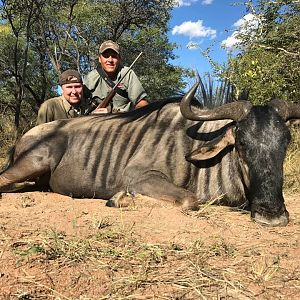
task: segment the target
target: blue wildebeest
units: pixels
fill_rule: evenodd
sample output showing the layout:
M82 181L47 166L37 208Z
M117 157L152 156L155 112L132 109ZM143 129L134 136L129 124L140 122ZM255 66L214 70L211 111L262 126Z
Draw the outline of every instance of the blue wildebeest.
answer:
M90 116L66 120L60 120L40 125L27 132L17 143L12 163L0 174L0 191L11 191L23 182L36 178L49 173L49 185L54 192L75 197L111 199L107 204L118 206L122 201L122 195L128 192L140 194L182 205L186 209L197 209L199 204L216 197L224 196L220 203L232 206L237 206L248 202L252 218L259 223L274 226L286 225L289 220L282 193L283 177L283 163L290 138L290 133L285 122L293 118L300 119L300 105L286 103L282 101L275 101L263 106L253 106L248 102L233 102L210 110L201 108L191 103L198 85L196 83L191 90L184 96L180 104L174 101L157 102L141 109L120 115Z

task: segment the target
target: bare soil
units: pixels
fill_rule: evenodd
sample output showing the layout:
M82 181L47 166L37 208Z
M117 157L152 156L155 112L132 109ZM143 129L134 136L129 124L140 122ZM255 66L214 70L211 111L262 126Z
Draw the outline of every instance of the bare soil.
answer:
M260 226L251 220L248 212L213 205L202 208L199 212L185 213L176 208L156 200L140 197L128 208L119 209L106 207L105 201L93 199L74 199L53 193L29 192L25 193L3 193L0 202L0 299L57 299L88 300L93 299L300 299L300 194L286 195L286 204L290 214L290 222L287 227L270 228Z

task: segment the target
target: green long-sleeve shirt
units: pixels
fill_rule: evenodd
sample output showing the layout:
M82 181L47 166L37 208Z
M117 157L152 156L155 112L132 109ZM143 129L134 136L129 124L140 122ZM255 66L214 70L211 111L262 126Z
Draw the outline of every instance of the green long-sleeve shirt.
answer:
M74 109L72 105L62 96L58 96L60 97L55 97L47 100L42 104L38 112L37 122L36 123L37 125L49 122L60 119L67 119L77 117L84 114L85 106L85 104L83 100L82 102L78 108L79 109Z

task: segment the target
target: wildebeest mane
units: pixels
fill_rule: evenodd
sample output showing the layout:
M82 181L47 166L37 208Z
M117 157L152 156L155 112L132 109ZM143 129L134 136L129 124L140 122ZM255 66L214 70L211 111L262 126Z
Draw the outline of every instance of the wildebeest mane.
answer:
M183 97L177 96L169 98L158 100L152 102L148 105L138 109L127 112L113 113L110 118L127 119L129 123L135 120L141 119L147 116L156 111L159 113L159 111L167 105L170 104L175 103L179 103ZM195 99L193 99L192 104L195 105L199 106L199 102Z

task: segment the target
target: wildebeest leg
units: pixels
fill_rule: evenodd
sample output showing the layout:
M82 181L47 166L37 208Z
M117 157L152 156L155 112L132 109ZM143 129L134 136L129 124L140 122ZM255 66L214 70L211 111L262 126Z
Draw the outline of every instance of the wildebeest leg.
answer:
M0 175L0 192L11 192L21 190L25 188L31 187L31 186L35 185L35 182L24 181L24 182L19 183L15 183L9 180L5 177Z
M126 185L126 192L124 192L124 196L129 195L140 194L161 200L173 203L176 205L182 206L183 209L188 210L198 210L198 202L195 195L191 192L187 190L177 186L170 182L166 176L160 172L156 171L150 171L143 174L137 178L131 178ZM122 194L117 193L108 203L109 206L123 206L120 203ZM111 203L113 202L119 202L117 203Z
M32 181L39 176L45 173L50 169L48 165L42 157L33 155L31 156L25 156L19 159L10 167L0 175L0 192L10 192L22 189L35 184L36 183Z

